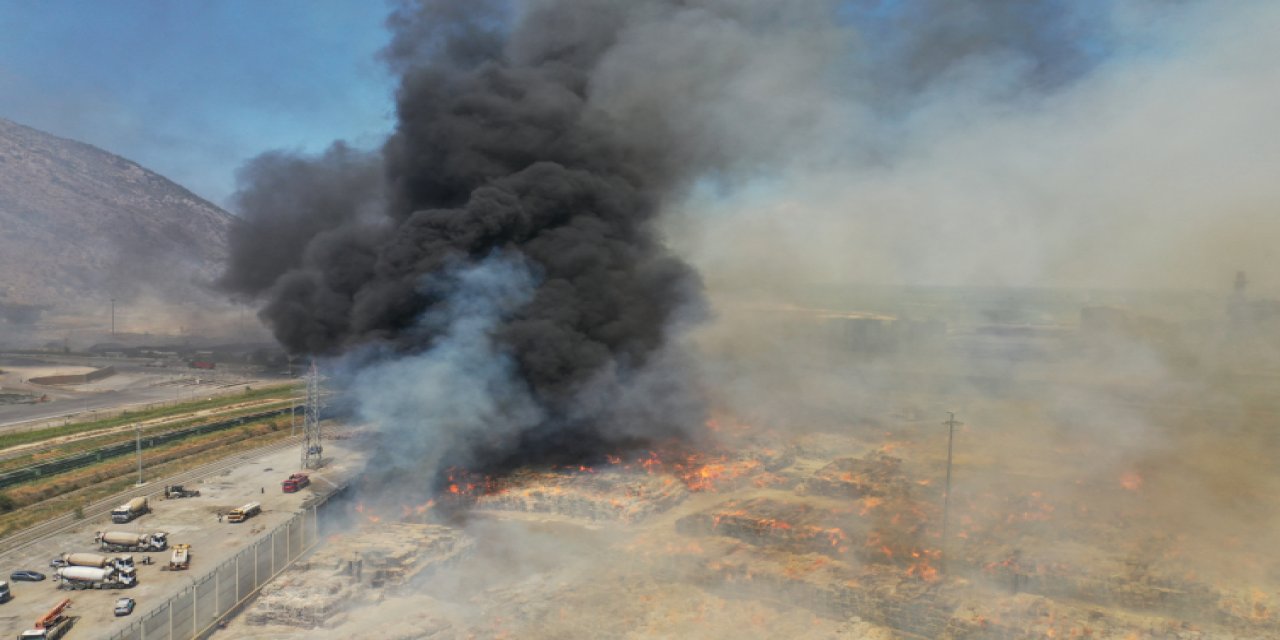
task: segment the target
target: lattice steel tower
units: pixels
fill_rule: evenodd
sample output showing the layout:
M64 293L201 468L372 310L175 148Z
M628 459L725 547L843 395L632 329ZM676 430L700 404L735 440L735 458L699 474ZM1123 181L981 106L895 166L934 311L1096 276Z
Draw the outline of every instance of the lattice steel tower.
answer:
M320 377L313 359L307 378L307 396L304 411L304 434L301 453L301 466L305 469L311 469L320 468L322 461L322 431L320 425L320 415L322 408L322 403L320 395Z

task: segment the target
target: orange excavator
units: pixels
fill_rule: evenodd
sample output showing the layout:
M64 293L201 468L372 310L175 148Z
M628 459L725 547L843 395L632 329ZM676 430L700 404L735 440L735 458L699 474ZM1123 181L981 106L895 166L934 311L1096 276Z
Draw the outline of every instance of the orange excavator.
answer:
M36 621L33 629L24 632L18 636L18 640L55 640L62 637L71 627L73 618L65 614L71 603L71 599L64 599L48 612L38 619Z

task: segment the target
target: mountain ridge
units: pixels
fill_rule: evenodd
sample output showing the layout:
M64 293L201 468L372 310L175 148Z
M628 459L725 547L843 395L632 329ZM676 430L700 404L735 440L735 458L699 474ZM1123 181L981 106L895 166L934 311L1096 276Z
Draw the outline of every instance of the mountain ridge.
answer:
M207 296L208 283L220 273L227 249L227 233L234 216L169 179L130 160L86 143L56 136L0 117L0 306L70 309L111 298L128 299L147 295L179 302L184 298Z

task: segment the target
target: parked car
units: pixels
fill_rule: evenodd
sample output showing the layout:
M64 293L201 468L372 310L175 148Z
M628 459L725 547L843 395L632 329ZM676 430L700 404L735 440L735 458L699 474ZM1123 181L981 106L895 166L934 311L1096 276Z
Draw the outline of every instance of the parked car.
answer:
M117 599L114 609L115 616L127 616L131 614L135 607L136 603L133 598L125 597Z
M46 579L45 575L39 572L28 570L18 570L10 574L10 579L14 581L42 581Z
M60 557L55 557L50 561L49 566L54 569L61 568L69 566L67 561Z

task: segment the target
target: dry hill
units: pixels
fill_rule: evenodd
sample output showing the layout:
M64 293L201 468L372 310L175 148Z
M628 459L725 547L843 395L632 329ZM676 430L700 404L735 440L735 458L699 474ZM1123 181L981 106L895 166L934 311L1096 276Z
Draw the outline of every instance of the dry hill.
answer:
M202 284L218 273L225 252L227 232L233 216L169 180L126 159L86 144L58 137L0 118L0 315L11 322L30 321L39 309L70 311L111 298L128 299L142 295L177 302L200 295Z

